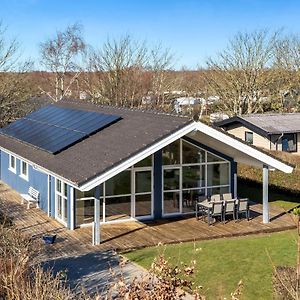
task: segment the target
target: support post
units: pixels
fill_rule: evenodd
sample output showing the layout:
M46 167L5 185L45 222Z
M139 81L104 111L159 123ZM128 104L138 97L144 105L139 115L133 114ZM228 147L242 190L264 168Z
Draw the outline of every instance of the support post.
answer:
M74 230L75 228L75 194L74 196L75 189L72 187L71 186L69 190L70 194L70 198L69 196L70 202L70 230Z
M231 164L231 177L232 175L231 180L231 191L233 195L234 198L237 198L238 197L237 188L237 164L234 160Z
M269 169L267 165L263 165L263 223L269 223L269 211L268 194L268 177Z
M47 180L47 186L48 190L47 197L47 214L49 218L51 215L51 177L48 173Z
M154 196L153 203L154 209L153 213L154 215L154 219L161 219L162 217L162 175L163 177L162 170L162 150L158 150L154 155L154 173L153 177L154 183L154 189L153 198Z
M237 190L237 174L235 171L234 176L234 197L236 200L238 196L237 193L238 195Z
M93 232L93 245L99 245L100 243L100 186L97 186L95 189L94 202L94 215Z

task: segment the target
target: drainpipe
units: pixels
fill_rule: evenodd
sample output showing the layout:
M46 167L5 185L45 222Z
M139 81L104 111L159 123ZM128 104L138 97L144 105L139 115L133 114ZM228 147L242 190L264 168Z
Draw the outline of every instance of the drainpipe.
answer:
M276 150L278 150L278 141L283 137L284 133L281 133L281 134L276 141Z

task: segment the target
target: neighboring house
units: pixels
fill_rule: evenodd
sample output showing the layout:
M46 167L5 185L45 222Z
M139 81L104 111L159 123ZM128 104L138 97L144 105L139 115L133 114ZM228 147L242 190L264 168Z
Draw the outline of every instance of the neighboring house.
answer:
M195 212L195 204L201 196L231 192L237 197L237 163L241 162L264 170L264 191L268 185L268 167L288 173L292 172L293 168L281 161L214 128L199 122L194 122L188 118L155 112L105 106L79 102L62 101L47 106L20 119L3 128L0 133L1 167L1 179L20 193L26 193L31 186L40 192L39 207L71 230L79 226L95 225L95 233L99 238L100 223L118 222L135 219L156 219ZM264 222L268 222L267 192L264 192Z
M214 124L222 128L231 134L239 138L248 143L264 149L281 151L299 154L300 152L300 113L285 113L281 114L277 113L271 114L257 114L241 116L236 116L216 123Z
M193 109L196 105L200 105L204 99L200 99L192 97L180 97L174 100L174 108L176 113L187 112Z

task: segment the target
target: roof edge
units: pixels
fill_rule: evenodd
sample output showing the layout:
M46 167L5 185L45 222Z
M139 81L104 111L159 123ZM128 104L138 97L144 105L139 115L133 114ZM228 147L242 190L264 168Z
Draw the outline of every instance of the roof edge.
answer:
M189 133L196 129L196 122L190 119L190 122L159 140L141 150L137 151L137 152L126 159L106 170L96 175L92 178L90 178L85 181L78 184L78 188L82 191L87 191L102 183L107 180L143 159L165 147L167 145L171 143Z
M235 123L240 123L251 130L267 138L270 133L271 132L268 132L262 128L254 124L247 120L246 120L241 116L236 116L217 122L214 123L215 126L222 127L222 128Z
M205 124L201 122L198 123L201 124L207 127L206 130L208 130L208 128L212 129L215 131L213 135L210 135L215 137L216 134L222 134L226 137L232 139L230 140L218 139L224 143L230 145L232 144L232 140L245 150L247 151L243 151L243 152L257 159L257 156L262 154L265 161L261 160L263 159L258 159L262 162L266 163L268 165L286 173L291 173L295 167L295 165L285 161L266 151L253 145L251 145L244 141L229 133L225 131L225 132L218 127L214 126L210 126ZM252 153L250 155L249 153L252 149ZM277 165L277 167L273 165L273 164ZM269 157L270 159L267 158Z

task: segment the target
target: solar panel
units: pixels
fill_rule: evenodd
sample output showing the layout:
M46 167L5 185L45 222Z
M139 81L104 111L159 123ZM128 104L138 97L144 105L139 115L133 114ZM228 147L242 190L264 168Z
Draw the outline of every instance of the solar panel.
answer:
M95 133L120 120L120 116L88 111L59 107L54 105L50 105L29 114L25 117L18 120L1 129L1 133L17 139L51 153L56 154Z

